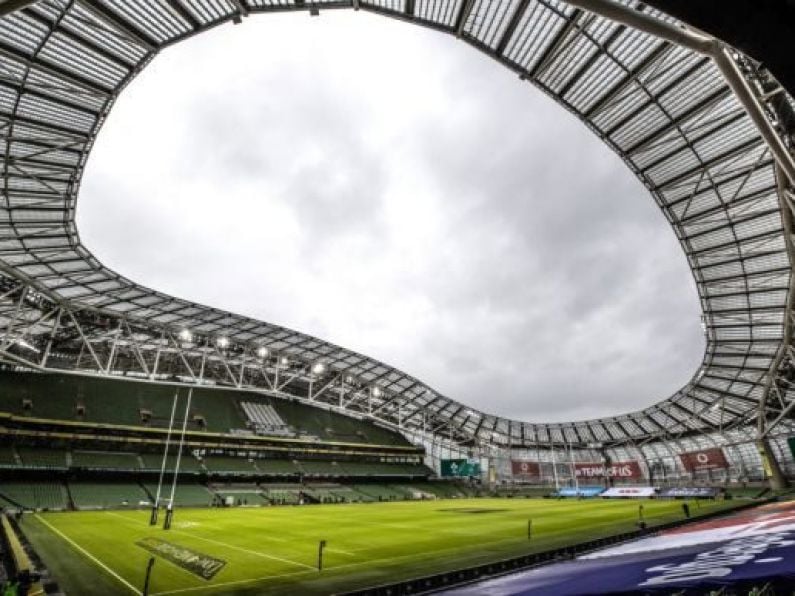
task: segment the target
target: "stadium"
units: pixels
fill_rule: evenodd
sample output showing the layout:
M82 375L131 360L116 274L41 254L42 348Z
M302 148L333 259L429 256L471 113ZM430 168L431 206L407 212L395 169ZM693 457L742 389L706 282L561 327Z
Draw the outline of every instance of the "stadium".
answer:
M795 186L795 79L791 63L792 3L770 1L742 10L720 2L598 0L6 0L0 3L0 137L2 141L0 264L0 582L10 594L412 594L791 593L795 582L795 495L788 489L795 474L795 355L792 338ZM674 395L652 395L655 405L612 417L553 423L507 419L441 393L421 380L374 358L285 327L206 306L138 284L108 267L81 241L75 214L85 167L95 141L122 91L161 51L202 32L292 10L317 15L339 9L362 11L452 35L505 67L579 119L640 180L674 231L696 285L706 342L702 362Z

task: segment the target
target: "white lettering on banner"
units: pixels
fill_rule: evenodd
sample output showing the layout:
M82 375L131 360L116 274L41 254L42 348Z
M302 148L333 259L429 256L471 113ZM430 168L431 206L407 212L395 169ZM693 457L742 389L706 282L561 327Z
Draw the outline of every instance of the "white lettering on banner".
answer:
M606 466L600 463L574 463L575 476L579 477L594 478L600 477L625 478L640 478L642 473L637 462L618 462L612 465Z
M752 561L759 555L771 548L790 546L795 544L795 540L788 540L792 534L779 532L738 539L727 543L719 548L698 554L693 561L677 564L664 564L646 569L646 573L662 573L658 576L649 578L638 586L653 586L682 581L695 580L713 577L724 577L731 574L732 568Z

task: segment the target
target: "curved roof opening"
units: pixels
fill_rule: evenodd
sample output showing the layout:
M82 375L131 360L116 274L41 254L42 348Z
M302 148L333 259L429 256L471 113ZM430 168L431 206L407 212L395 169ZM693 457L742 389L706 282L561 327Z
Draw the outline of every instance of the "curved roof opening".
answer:
M247 19L241 27L225 26L166 50L120 97L89 161L79 202L78 223L82 239L107 265L144 284L172 294L308 332L398 366L462 403L513 418L551 421L599 417L641 408L675 391L690 378L704 351L697 294L681 249L647 192L618 158L572 116L511 73L452 38L364 14L325 12L317 22L303 14Z

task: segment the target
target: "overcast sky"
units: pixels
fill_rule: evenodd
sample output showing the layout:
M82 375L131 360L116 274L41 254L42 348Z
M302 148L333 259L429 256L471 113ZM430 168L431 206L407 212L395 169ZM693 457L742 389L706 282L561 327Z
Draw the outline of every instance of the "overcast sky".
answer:
M316 19L303 14L249 17L241 26L225 25L165 51L122 95L98 140L88 164L77 212L82 239L106 264L138 282L175 295L297 329L385 361L423 380L441 393L488 412L531 421L557 421L603 416L641 408L671 394L691 377L704 352L695 287L676 239L647 192L617 157L571 116L539 91L459 40L363 12L325 11Z

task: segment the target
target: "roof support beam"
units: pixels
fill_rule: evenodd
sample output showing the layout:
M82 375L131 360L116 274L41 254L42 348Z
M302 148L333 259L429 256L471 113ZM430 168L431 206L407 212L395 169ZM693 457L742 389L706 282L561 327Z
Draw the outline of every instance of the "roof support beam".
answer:
M745 108L778 162L790 184L795 184L795 160L770 122L757 96L740 70L728 48L721 42L712 37L681 26L676 26L653 17L637 9L609 0L566 0L569 4L609 18L671 42L712 58L739 100Z
M460 10L456 18L455 25L456 36L460 38L463 36L465 24L470 13L474 5L475 0L464 0Z
M503 55L507 47L507 45L515 32L526 10L530 0L520 0L519 4L517 5L505 30L495 50L496 54L500 56Z
M27 6L35 3L37 0L0 0L0 17L10 14Z

